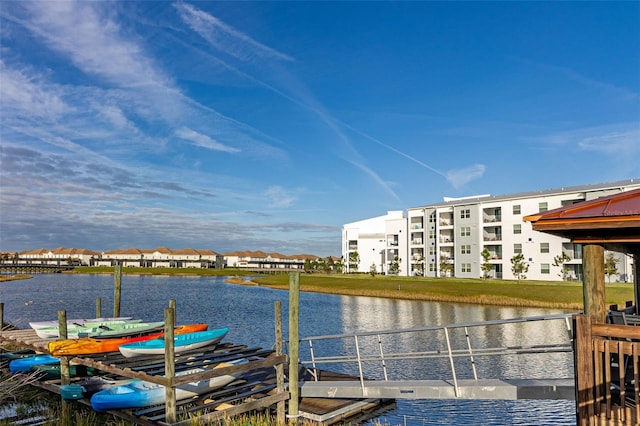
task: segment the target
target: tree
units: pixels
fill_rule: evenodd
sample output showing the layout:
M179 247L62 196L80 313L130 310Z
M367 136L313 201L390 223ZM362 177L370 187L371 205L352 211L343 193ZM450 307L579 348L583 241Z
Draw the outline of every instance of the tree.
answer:
M325 260L324 265L324 269L326 273L330 273L334 270L335 266L335 263L332 257L330 256L328 256Z
M563 254L555 256L554 259L553 265L557 267L560 266L561 268L561 272L562 273L558 274L562 279L566 281L568 279L569 273L569 267L565 264L570 261L571 261L571 258L564 252L561 253Z
M526 275L525 275L528 271L529 267L528 263L524 261L524 256L522 253L518 253L511 258L512 265L511 269L515 277L519 280L526 279Z
M304 268L305 273L310 273L312 270L312 264L310 259L308 258L306 259L305 259L303 268Z
M400 265L401 259L396 255L391 262L389 268L389 274L392 275L398 275L400 272Z
M341 256L339 260L338 260L334 263L334 267L337 273L342 273L344 269L344 258Z
M481 266L481 269L483 273L483 278L486 279L490 277L490 274L493 268L493 266L490 262L491 254L489 250L485 247L481 253L482 259L483 257L483 262Z
M369 269L369 274L373 277L375 277L377 273L377 269L375 263L372 263L372 264Z
M453 264L451 263L449 258L443 255L441 255L439 264L440 270L440 276L443 277L450 276L453 271Z
M425 260L423 256L418 256L420 257L416 260L415 267L415 274L419 276L424 276L424 274Z
M605 259L604 268L604 272L607 276L608 282L611 282L611 275L618 275L617 263L618 265L618 260L614 253L609 252Z
M349 272L357 272L358 270L359 265L360 261L360 257L357 251L356 251L349 253Z

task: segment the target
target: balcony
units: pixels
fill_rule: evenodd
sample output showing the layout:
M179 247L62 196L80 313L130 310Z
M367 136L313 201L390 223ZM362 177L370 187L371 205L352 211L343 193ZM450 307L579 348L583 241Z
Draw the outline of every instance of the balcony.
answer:
M501 222L501 215L483 215L483 222L486 223L490 223Z

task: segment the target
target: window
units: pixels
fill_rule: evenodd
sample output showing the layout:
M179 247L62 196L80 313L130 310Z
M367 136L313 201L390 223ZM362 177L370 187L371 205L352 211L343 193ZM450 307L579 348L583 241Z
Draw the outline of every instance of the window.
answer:
M542 263L541 266L541 273L544 274L549 274L550 272L550 265L547 263Z
M471 245L461 245L461 254L471 254Z
M547 242L542 242L544 243L540 243L540 253L549 253L549 243Z
M470 227L461 227L461 236L471 236Z
M464 210L460 210L460 218L462 219L466 218L470 218L470 209L462 209Z
M435 232L434 230L430 230L428 233L428 238L430 239L434 239L435 237Z
M521 213L521 206L519 205L514 205L513 208L513 214L516 215L520 215Z
M539 205L539 212L544 212L548 210L548 203L546 202L540 202Z
M429 223L435 223L436 219L435 221L435 214L430 214L429 217Z
M469 263L462 263L461 266L461 270L463 273L466 272L471 272L471 264Z
M517 243L515 244L514 245L514 253L517 254L522 253L522 245L521 243Z
M520 224L514 224L513 227L513 233L516 234L521 234L522 232L522 228L521 230L522 225Z
M430 272L434 272L435 270L435 265L434 263L430 263L429 266L429 270Z
M429 247L429 255L434 255L435 253L435 247Z

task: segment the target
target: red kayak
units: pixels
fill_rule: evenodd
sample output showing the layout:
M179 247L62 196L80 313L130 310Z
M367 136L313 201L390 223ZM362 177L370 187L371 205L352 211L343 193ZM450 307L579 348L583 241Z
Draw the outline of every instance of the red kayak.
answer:
M120 345L130 343L158 338L164 335L163 331L146 334L133 336L125 336L117 338L99 338L85 337L76 339L72 339L53 341L48 343L47 347L52 356L69 356L87 354L92 354L118 351ZM188 324L186 325L176 326L174 330L174 334L180 334L207 330L208 324Z

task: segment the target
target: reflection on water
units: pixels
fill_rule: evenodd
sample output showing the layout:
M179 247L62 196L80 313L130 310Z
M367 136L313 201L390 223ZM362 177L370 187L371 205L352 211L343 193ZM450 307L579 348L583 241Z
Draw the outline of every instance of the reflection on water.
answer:
M288 332L288 292L255 286L240 286L225 283L222 277L125 276L122 281L121 313L151 321L161 321L170 298L176 301L178 323L204 322L211 327L230 326L226 341L269 348L274 344L274 301L282 302L284 333ZM533 316L554 313L559 311L525 308L509 308L303 293L300 297L300 337L383 330ZM67 310L67 317L94 317L97 297L102 300L102 314L106 316L113 312L113 277L109 275L82 275L46 274L27 280L0 283L0 302L4 303L5 320L27 329L29 321L56 319L58 310ZM568 425L575 424L575 405L573 401L455 401L398 400L396 409L378 418L383 424L424 425ZM528 378L570 377L573 372L571 354L520 357L513 356L477 358L478 377ZM476 328L470 336L472 347L511 346L563 341L567 333L561 321L552 324L536 323L514 324L500 328ZM394 361L388 365L389 377L438 379L449 378L451 370L447 359ZM436 350L446 344L443 333L416 333L397 335L383 341L384 353ZM315 350L335 355L339 352L354 353L354 341L314 346ZM472 374L468 359L456 360L456 370L461 378L471 378ZM379 354L377 337L359 341L366 353ZM365 366L365 375L374 378L382 378L379 363L370 363ZM466 338L459 330L451 334L452 345L457 348L466 348ZM357 373L357 365L350 365L343 371ZM301 346L301 356L308 355L308 350Z

